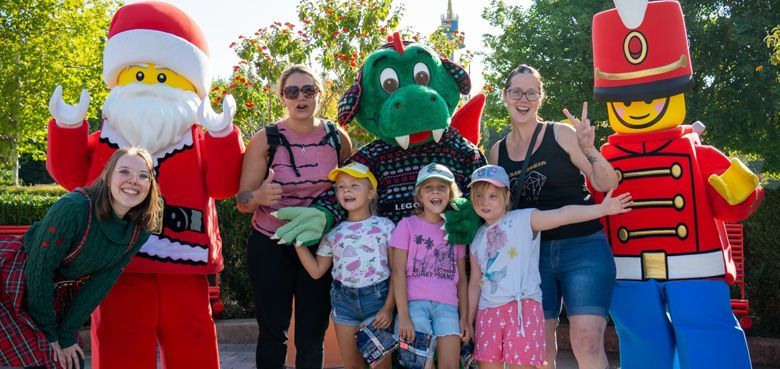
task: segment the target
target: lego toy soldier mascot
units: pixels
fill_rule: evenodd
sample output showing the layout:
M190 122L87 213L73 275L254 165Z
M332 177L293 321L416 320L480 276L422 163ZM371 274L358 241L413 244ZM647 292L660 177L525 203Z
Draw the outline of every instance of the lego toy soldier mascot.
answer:
M764 195L757 178L740 160L728 158L714 147L702 145L699 136L690 125L682 125L685 115L684 92L692 88L692 70L682 9L677 1L616 1L616 8L595 15L593 21L595 96L607 104L609 121L614 131L601 151L618 173L619 185L614 194L630 192L634 200L633 212L607 217L606 227L617 267L617 282L610 311L620 339L621 367L632 369L645 368L671 368L678 363L680 368L750 368L750 361L745 337L730 308L728 282L734 282L735 271L723 223L743 220L756 209Z

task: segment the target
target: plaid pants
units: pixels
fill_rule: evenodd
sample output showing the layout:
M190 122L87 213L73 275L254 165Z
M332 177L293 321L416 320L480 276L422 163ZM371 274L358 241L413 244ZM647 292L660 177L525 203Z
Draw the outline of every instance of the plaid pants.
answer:
M24 270L26 262L26 256L23 246L23 240L21 236L8 236L2 235L0 239L0 366L24 367L31 366L44 366L48 368L56 368L55 363L51 360L53 353L49 344L43 333L38 330L32 318L25 309L24 292L25 287Z

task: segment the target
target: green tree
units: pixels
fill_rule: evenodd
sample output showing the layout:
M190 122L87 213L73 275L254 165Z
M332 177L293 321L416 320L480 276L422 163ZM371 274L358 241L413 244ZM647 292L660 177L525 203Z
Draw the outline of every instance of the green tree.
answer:
M300 63L309 65L321 73L326 88L323 92L320 116L333 120L337 118L338 100L355 80L358 70L367 56L387 41L387 37L397 26L403 12L403 7L393 8L393 0L344 0L340 1L302 0L298 6L298 23L277 22L259 29L251 36L242 36L230 46L241 59L230 78L215 82L210 95L213 104L218 105L225 94L230 93L235 97L239 106L235 121L247 138L266 124L276 121L284 115L284 108L279 100L275 85L283 69L289 64ZM452 55L463 40L463 34L459 33L447 38L442 27L429 36L424 36L410 30L400 31L404 40L427 43L442 55ZM371 140L371 136L356 124L351 124L348 128L351 138L359 143L365 143ZM473 53L467 50L456 54L458 63L467 65L473 57Z
M766 36L764 40L766 43L768 48L772 49L770 56L771 63L775 65L780 65L780 26L776 26L769 35Z
M768 0L746 2L733 0L692 0L682 2L690 44L694 75L694 89L686 94L689 121L700 120L708 126L703 140L727 151L741 151L757 154L766 161L763 169L776 170L780 167L780 150L776 149L780 133L780 85L776 82L780 72L780 66L768 64L764 37L774 25L780 24L780 3ZM529 7L510 6L499 0L494 0L482 15L492 24L503 30L499 35L485 37L486 45L491 51L486 54L486 80L493 90L486 111L486 119L495 127L503 128L507 123L506 112L499 99L505 77L517 64L526 63L538 68L544 79L548 98L540 113L547 119L562 119L560 111L564 106L577 111L582 101L592 101L593 73L591 42L592 17L598 12L614 7L611 1L599 1L583 3L537 0ZM600 127L598 134L602 139L611 132L605 124L606 114L605 104L591 104L590 116Z
M780 24L780 5L777 1L765 0L746 2L730 0L724 1L695 0L682 2L689 38L694 75L694 90L686 95L689 120L700 120L708 126L704 138L707 143L728 151L738 151L756 154L765 161L765 166L753 169L776 171L780 168L780 150L776 149L780 134L780 84L776 83L780 75L780 66L769 64L763 38L774 25Z
M501 129L508 125L507 113L501 98L506 76L517 65L524 63L537 68L543 77L546 99L540 110L540 115L546 119L563 120L562 108L567 107L573 111L579 111L582 101L592 101L593 72L592 68L591 25L593 15L614 5L611 1L603 0L591 2L566 2L546 0L535 1L528 9L517 5L509 5L499 0L493 0L482 16L501 31L498 35L484 35L485 45L490 51L486 53L486 66L485 77L489 99L485 114L487 125L493 129ZM591 104L589 115L594 122L607 121L606 109L598 105ZM598 134L602 137L610 132L603 128Z
M238 41L231 46L241 59L229 80L219 82L212 90L212 102L218 103L224 94L232 93L240 106L235 120L247 138L263 125L280 119L285 112L275 91L277 79L286 66L293 63L308 64L321 73L325 86L320 116L335 120L337 113L337 103L342 93L348 89L356 78L359 67L368 54L386 42L387 33L396 27L403 9L392 7L393 0L345 0L337 1L315 0L302 0L298 6L298 25L288 22L276 22L267 27L261 28L251 36L240 36ZM364 142L369 139L368 135L356 125L350 125L349 129L354 138Z
M49 118L48 100L56 85L63 85L67 100L77 101L82 88L88 88L94 101L102 101L108 92L102 80L101 58L110 16L119 5L116 0L39 0L30 2L22 1L0 1L0 94L0 157L5 170L12 172L12 181L18 185L18 159L20 154L29 154L36 160L45 160L46 123ZM98 117L97 107L92 104L87 117Z
M423 42L428 44L442 56L451 59L467 69L474 56L473 52L467 49L459 53L464 43L465 33L455 30L452 35L449 32L449 22L442 25L428 37Z

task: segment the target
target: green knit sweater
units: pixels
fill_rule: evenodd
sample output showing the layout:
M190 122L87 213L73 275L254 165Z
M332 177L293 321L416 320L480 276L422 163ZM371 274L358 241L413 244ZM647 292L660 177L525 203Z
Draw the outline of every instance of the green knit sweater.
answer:
M42 220L32 225L24 236L24 247L27 254L25 273L28 310L40 329L50 342L58 341L63 349L76 343L76 333L99 303L103 300L120 275L132 256L137 252L150 235L146 232L141 232L139 239L128 253L128 246L134 231L134 225L126 220L117 218L114 214L108 219L99 221L94 213L94 207L90 209L86 198L80 193L73 192L64 196L53 205ZM65 311L58 326L53 307L53 277L56 273L68 280L90 276ZM92 212L92 223L86 242L79 255L66 267L59 267L71 248L77 246L81 239L87 223L88 211Z

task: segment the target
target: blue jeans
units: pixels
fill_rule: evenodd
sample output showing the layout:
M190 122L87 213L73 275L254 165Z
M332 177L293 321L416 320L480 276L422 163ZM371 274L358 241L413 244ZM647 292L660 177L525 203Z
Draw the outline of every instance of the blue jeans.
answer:
M334 279L332 285L330 293L332 309L331 318L335 324L350 326L359 326L363 324L369 323L374 320L376 315L386 302L389 286L389 279L375 284L364 287L356 288L346 286L339 281Z
M458 307L454 305L428 300L413 300L409 302L409 312L415 331L425 333L431 334L436 337L455 335L460 336L460 325ZM396 326L396 332L398 331Z
M599 231L590 235L557 240L541 241L539 266L540 270L543 306L545 319L557 319L561 312L562 300L566 307L568 316L581 315L586 314L607 317L610 305L615 282L616 270L612 253L603 231Z

